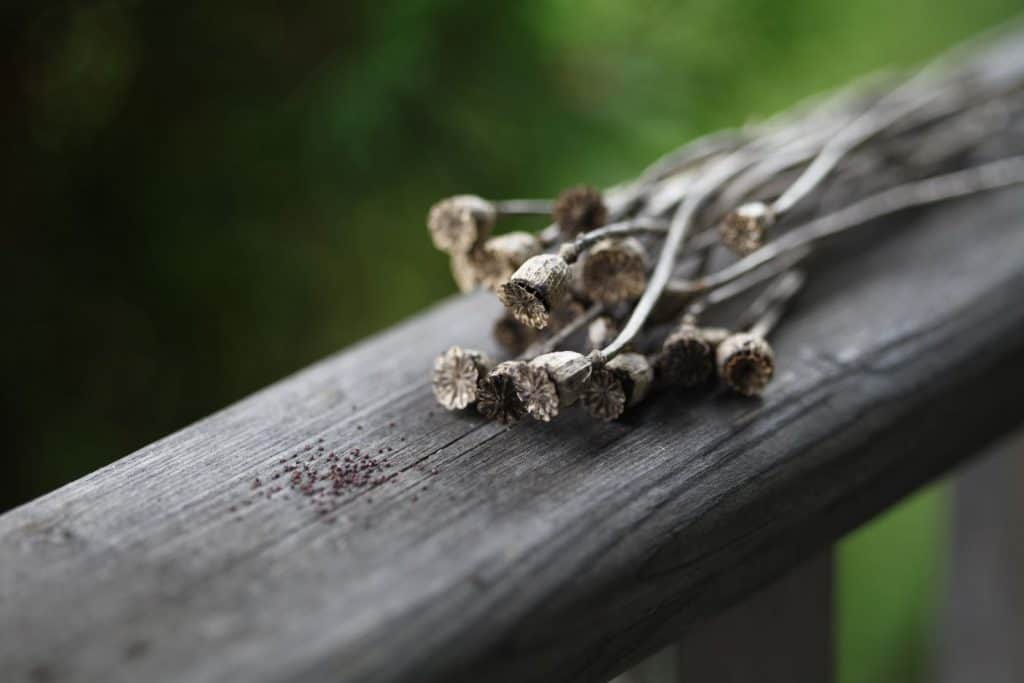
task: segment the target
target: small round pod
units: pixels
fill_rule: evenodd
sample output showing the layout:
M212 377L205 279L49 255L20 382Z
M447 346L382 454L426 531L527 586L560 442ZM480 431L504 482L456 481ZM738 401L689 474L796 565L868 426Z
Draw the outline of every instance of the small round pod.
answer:
M752 202L740 206L726 215L719 227L719 233L722 244L739 255L747 255L764 245L766 231L775 224L776 216L771 207L762 202Z
M715 374L715 350L705 337L701 329L691 324L682 324L665 339L655 364L659 381L667 385L688 388L699 386L707 382Z
M728 337L718 346L716 354L718 374L733 390L745 396L755 396L761 394L774 376L774 354L769 344L763 337L748 333L736 333Z
M541 252L541 244L537 237L527 232L513 232L491 238L469 250L453 252L450 257L453 278L461 291L470 292L482 286L494 291L511 277L516 270L529 258Z
M640 402L649 393L655 373L645 355L634 353L622 353L600 368L594 368L582 398L585 407L595 417L609 421L619 418L626 409Z
M467 252L489 235L497 219L497 210L492 203L476 195L457 195L442 200L433 205L428 214L427 226L434 244L436 248L446 253Z
M589 350L601 349L607 346L618 336L620 331L619 327L612 317L604 315L598 317L589 324L587 332L587 345Z
M510 315L506 314L496 320L492 328L492 335L496 342L511 356L517 356L525 351L539 336L539 332L533 328L524 325Z
M540 254L529 259L516 270L511 279L500 287L498 291L499 298L512 315L522 323L537 329L543 329L548 325L551 309L560 302L565 294L570 274L569 265L560 257L550 254Z
M485 417L505 425L514 424L526 414L525 408L517 395L516 384L528 367L527 363L520 361L506 361L497 365L479 381L477 391L477 401L476 406L479 413Z
M590 360L581 354L571 351L557 351L541 355L530 362L531 373L519 387L519 397L529 414L538 420L547 422L557 416L561 408L570 406L578 400L590 378L592 367Z
M581 265L581 285L584 293L589 299L606 303L615 303L640 297L646 288L647 252L640 241L633 237L619 238L612 237L601 240L585 253Z
M473 252L453 252L450 256L450 264L452 276L454 281L461 292L466 293L474 291L482 284L480 271L473 257Z
M480 284L493 291L509 280L518 268L524 264L528 259L541 253L542 247L538 238L529 232L515 231L487 239L479 248L473 251L470 257L475 264Z
M435 359L432 382L433 391L438 403L448 410L461 410L476 401L479 382L495 364L484 352L452 346Z
M587 232L602 226L607 222L608 212L600 191L590 186L581 185L566 189L557 198L553 208L553 217L559 228L561 234L564 239L571 239L583 232Z

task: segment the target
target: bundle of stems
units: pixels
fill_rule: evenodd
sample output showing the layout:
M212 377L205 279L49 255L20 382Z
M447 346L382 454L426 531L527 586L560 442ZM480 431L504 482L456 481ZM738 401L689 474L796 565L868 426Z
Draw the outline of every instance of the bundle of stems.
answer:
M708 385L716 377L732 390L751 397L764 392L774 373L774 355L767 339L806 280L802 267L826 240L897 212L1024 182L1024 69L1011 66L1022 61L1002 59L1007 43L959 49L906 77L873 77L755 125L705 136L663 156L632 180L603 191L587 186L570 187L552 200L489 200L469 194L438 201L427 217L433 244L450 255L453 276L462 290L484 287L496 292L507 312L494 326L495 337L512 359L497 363L481 351L452 347L436 358L433 380L436 398L453 411L474 405L486 417L508 424L527 416L547 422L577 402L598 419L615 419L656 390ZM551 216L551 226L538 230L490 234L501 218L510 215ZM747 306L727 328L702 325L704 313L736 299L747 299Z

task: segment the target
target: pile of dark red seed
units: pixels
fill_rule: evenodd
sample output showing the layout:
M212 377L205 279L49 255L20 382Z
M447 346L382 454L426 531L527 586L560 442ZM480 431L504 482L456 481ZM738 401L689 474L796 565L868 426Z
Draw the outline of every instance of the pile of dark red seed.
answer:
M380 447L375 454L360 448L329 450L324 444L324 438L319 438L315 445L308 445L286 457L279 458L269 474L255 477L251 482L252 498L246 504L250 504L257 499L298 499L308 502L319 516L333 522L331 516L350 495L372 490L398 479L401 471L395 470L390 458L392 447Z

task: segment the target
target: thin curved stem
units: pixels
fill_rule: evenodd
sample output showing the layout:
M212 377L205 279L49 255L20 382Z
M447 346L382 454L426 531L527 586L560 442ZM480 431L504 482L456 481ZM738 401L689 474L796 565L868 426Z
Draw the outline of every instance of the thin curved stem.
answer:
M926 78L931 75L932 69L926 68L879 100L877 104L853 120L826 143L808 167L771 205L776 216L781 216L815 189L850 151L898 121L949 95L952 87L955 92L955 86L940 87L925 93L915 92Z
M632 341L642 328L669 281L679 251L685 240L695 216L706 200L726 181L750 163L750 154L740 150L725 158L710 169L693 193L687 196L674 215L657 263L645 290L620 334L606 347L597 352L598 356L610 360Z
M695 295L719 287L744 275L787 253L816 244L824 240L883 216L907 209L1018 184L1024 183L1024 156L1017 156L895 187L868 197L796 228L744 258L705 278L673 283L668 289L674 295Z
M733 299L766 282L777 278L782 274L790 270L811 253L810 247L805 247L781 256L775 261L770 262L734 280L709 291L692 302L686 309L685 317L695 319L704 313L707 309Z
M750 334L764 338L776 327L792 300L804 285L806 278L803 272L795 269L786 271L775 280L750 306L737 326L741 329L747 328Z
M510 200L498 200L493 203L499 215L509 216L520 215L546 215L550 216L554 204L552 200L544 199L512 199Z
M555 350L567 339L603 313L606 309L605 304L593 304L582 314L568 323L555 334L547 339L534 344L520 355L516 360L528 360Z
M670 228L669 220L653 217L641 216L634 218L606 225L578 236L571 242L566 243L563 247L562 255L567 262L572 263L585 251L603 239L611 237L622 237L640 234L665 234Z

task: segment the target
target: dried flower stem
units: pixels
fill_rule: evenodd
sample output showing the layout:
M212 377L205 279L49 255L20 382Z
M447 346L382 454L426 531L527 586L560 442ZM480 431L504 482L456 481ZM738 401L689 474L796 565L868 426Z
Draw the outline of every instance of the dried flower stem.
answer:
M801 261L808 257L812 251L810 247L805 247L788 252L732 281L710 290L695 300L688 306L684 315L684 319L694 325L707 309L722 304L746 293L758 286L778 277L795 266Z
M635 236L645 234L666 234L670 228L671 222L666 219L647 216L640 216L635 218L625 220L610 224L582 234L573 240L562 245L559 254L566 262L571 264L577 260L581 254L605 238Z
M928 67L886 95L874 106L854 119L837 134L829 139L812 162L792 185L770 205L775 217L780 217L816 188L844 157L852 150L897 122L923 110L931 119L962 105L964 94L955 81L925 90L920 87L932 74L934 67ZM945 106L933 107L942 98L949 99Z
M674 295L694 295L719 287L787 253L807 247L878 218L903 210L1024 183L1024 156L1017 156L895 187L868 197L796 228L758 250L710 276L682 282L674 282L668 289Z
M791 301L802 288L806 279L804 273L798 270L788 270L781 275L752 303L736 326L740 329L746 329L751 334L761 337L766 337L774 330Z
M605 312L605 304L594 304L583 313L564 326L556 333L550 337L534 344L518 357L519 360L530 360L537 356L556 350L566 340L600 315Z
M509 200L498 200L493 202L495 208L499 216L538 215L550 215L553 207L553 201L546 199L513 199Z
M674 215L656 266L646 289L620 334L605 348L591 353L596 360L609 360L619 353L639 333L670 279L678 254L696 214L710 196L726 181L749 164L750 155L741 151L732 154L713 166L692 194L688 195Z

